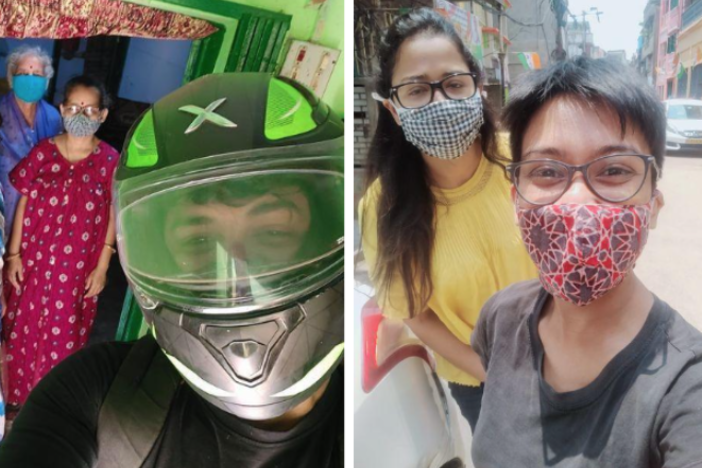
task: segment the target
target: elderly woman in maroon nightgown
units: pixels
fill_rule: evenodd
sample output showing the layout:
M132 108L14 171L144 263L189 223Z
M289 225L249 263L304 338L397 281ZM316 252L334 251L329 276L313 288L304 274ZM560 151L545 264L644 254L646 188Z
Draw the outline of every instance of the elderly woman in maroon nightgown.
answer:
M3 319L3 337L5 341L8 370L8 388L6 392L8 408L16 409L23 404L32 389L45 374L63 359L85 345L95 317L98 295L103 289L115 238L114 222L111 210L111 181L119 156L116 150L93 135L107 116L107 98L103 85L90 77L76 77L67 84L64 103L60 106L66 133L40 141L10 174L10 181L22 195L17 208L6 263L6 293L7 307Z

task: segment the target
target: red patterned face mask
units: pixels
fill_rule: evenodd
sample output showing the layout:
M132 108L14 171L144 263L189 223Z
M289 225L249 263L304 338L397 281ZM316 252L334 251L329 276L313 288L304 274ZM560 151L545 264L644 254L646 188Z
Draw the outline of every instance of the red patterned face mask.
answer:
M645 205L623 206L565 204L544 206L533 209L518 209L517 213L523 239L530 255L539 270L541 282L545 289L554 296L580 306L584 306L599 298L618 285L633 268L646 243L651 215L651 203Z

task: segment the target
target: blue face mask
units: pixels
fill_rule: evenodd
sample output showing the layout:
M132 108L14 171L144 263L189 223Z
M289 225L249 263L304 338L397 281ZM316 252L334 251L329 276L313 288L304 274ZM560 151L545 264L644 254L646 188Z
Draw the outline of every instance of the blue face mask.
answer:
M48 81L46 77L34 75L19 75L12 77L12 89L16 96L23 101L30 103L34 103L41 100L47 88Z

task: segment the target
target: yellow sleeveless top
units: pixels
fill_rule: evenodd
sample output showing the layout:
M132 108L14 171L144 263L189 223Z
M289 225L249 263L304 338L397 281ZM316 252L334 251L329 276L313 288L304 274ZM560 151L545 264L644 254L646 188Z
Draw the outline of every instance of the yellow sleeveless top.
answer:
M433 189L437 200L435 241L431 272L434 290L427 304L457 338L468 344L482 306L491 295L513 283L537 277L537 271L524 246L517 226L514 209L510 196L510 184L501 168L483 157L473 177L461 186L450 190ZM381 186L376 180L365 194L359 205L359 218L363 236L362 248L369 268L370 277L374 278L377 256L377 203ZM398 319L410 318L402 280L398 276L387 289L376 287L376 298L385 316ZM478 380L457 368L435 353L438 375L450 382L473 386L480 385Z

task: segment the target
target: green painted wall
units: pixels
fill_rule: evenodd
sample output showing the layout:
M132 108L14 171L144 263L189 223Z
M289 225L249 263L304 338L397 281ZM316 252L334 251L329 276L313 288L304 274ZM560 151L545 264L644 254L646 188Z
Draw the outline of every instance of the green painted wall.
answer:
M263 9L292 16L292 24L288 34L289 38L311 42L342 51L323 98L333 109L343 117L344 111L343 89L344 85L343 71L344 65L344 23L343 19L344 9L344 0L328 0L321 6L308 6L310 0L226 0L239 4ZM284 52L288 50L289 40Z
M310 41L328 47L341 50L340 56L330 80L329 84L324 96L324 100L343 117L344 115L344 0L327 0L327 2L322 6L315 30Z
M222 0L238 6L251 7L292 16L291 28L288 33L288 39L296 39L315 43L342 51L323 98L332 108L343 117L344 113L344 101L343 97L344 79L343 75L344 61L344 41L343 0L327 0L322 6L308 6L310 0ZM228 47L231 43L236 32L237 19L225 18L214 12L222 8L213 8L204 0L124 0L129 2L184 14L208 20L222 27L225 33L223 42L225 45L214 70L223 70L229 53ZM290 40L287 40L283 53L287 53Z
M309 40L313 33L319 12L320 7L306 7L308 0L225 0L232 3L249 6L257 8L290 15L293 17L290 31L289 32L290 37L302 40Z

